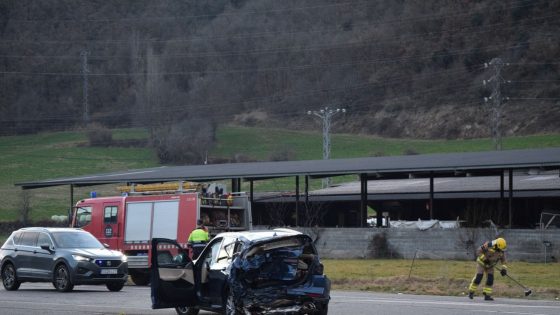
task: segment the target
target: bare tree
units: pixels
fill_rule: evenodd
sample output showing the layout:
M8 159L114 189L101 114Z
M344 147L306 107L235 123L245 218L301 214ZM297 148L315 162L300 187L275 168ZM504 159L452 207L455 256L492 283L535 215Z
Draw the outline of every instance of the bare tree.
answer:
M324 217L326 216L325 205L324 203L318 202L313 203L309 202L304 206L302 215L300 216L303 228L303 232L308 235L313 239L314 244L317 244L321 236L321 231L320 227L323 223Z
M483 222L489 226L485 228L462 228L458 229L458 233L457 240L456 244L459 249L466 249L466 255L472 257L476 260L476 254L477 250L481 244L485 241L494 239L500 236L500 232L491 220Z
M29 221L29 216L31 212L31 193L27 190L22 190L20 194L20 221L23 225L27 225Z
M476 258L476 251L479 245L479 241L480 235L479 229L475 228L462 228L458 229L458 233L457 240L456 244L459 249L464 249L467 256L468 257Z
M135 123L138 123L144 126L148 126L150 125L147 102L146 84L145 63L145 59L143 56L143 51L138 31L134 31L131 37L131 46L130 50L131 58L131 62L130 66L131 70L135 75L131 78L131 84L133 92L135 105L135 109L133 112Z
M152 137L152 144L156 149L160 162L164 163L185 164L203 164L206 159L206 155L213 145L212 135L213 133L213 125L203 118L193 118L167 125L162 125L155 128Z
M291 220L291 215L293 212L293 206L285 200L281 200L280 202L273 203L267 206L267 213L270 219L271 226L283 227L289 225Z

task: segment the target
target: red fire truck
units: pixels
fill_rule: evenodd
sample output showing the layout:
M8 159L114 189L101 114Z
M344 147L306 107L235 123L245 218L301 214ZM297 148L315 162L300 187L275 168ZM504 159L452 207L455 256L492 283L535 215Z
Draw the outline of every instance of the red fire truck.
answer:
M169 190L169 184L132 186L122 196L91 198L78 201L74 210L72 221L72 226L87 230L112 249L120 250L128 256L129 273L133 282L138 285L144 285L149 282L150 254L150 240L154 237L174 239L187 249L187 241L191 231L196 228L196 220L201 219L208 228L211 237L216 234L223 231L246 230L251 229L251 209L247 194L243 193L224 194L222 189L215 189L216 193L210 194L204 191Z

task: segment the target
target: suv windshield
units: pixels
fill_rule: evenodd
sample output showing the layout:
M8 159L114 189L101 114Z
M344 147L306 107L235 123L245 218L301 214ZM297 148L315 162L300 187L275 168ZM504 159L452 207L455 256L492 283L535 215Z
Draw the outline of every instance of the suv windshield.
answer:
M59 248L105 248L95 237L88 233L76 232L53 232L52 235L55 241Z

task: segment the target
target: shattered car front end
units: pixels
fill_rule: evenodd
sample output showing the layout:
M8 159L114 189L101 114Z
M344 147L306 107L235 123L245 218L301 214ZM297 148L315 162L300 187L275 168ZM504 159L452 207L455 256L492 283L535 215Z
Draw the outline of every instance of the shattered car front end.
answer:
M238 312L245 314L271 314L275 313L290 314L327 314L330 295L330 280L323 273L323 267L311 238L304 234L287 236L254 242L242 242L243 246L234 259L230 267L228 280L234 306Z

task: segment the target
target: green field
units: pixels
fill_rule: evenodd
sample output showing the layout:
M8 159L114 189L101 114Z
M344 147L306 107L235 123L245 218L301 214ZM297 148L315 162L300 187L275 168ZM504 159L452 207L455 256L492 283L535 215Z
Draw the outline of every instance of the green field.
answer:
M43 133L35 135L0 137L0 195L3 201L0 205L0 221L18 220L23 191L15 183L81 175L158 166L157 158L154 151L148 148L120 147L89 147L85 131ZM320 132L312 132L230 126L225 126L218 129L216 146L210 153L211 157L231 158L240 154L252 160L265 161L277 152L287 152L295 160L322 159L322 136ZM492 149L492 139L456 140L430 140L388 139L362 135L332 134L331 139L331 158L345 158L418 153L485 151ZM54 215L66 214L70 204L69 186L55 187L30 190L31 220L45 220ZM560 147L560 134L504 138L504 149L540 148L545 147ZM294 190L294 178L285 178L274 180L255 182L255 190L260 191ZM100 195L116 195L115 185L74 188L75 199L87 197L92 189ZM147 131L140 129L113 129L113 140L147 139ZM355 176L343 176L333 178L333 183L356 180ZM321 180L310 180L311 189L320 188ZM248 185L242 188L248 191Z
M337 260L327 259L322 261L325 267L325 273L331 278L333 290L357 290L396 293L443 295L460 296L466 296L468 286L475 273L475 262L469 261L434 260L415 260L413 265L411 260L397 259ZM539 263L511 262L508 267L510 276L532 290L532 294L529 298L556 300L560 299L560 267L558 263ZM496 272L495 277L494 292L497 297L524 297L525 290L506 277L502 277ZM479 296L484 285L485 278L477 291Z

